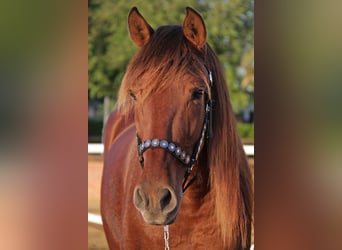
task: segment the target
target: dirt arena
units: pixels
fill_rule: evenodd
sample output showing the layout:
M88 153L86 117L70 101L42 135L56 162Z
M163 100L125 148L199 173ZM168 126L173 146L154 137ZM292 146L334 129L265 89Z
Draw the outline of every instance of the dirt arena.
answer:
M100 214L100 186L102 174L103 162L101 157L92 156L88 156L88 212L98 214ZM108 248L104 234L101 228L92 226L88 224L88 249L95 250L107 250Z
M89 154L88 159L88 212L98 214L100 214L100 185L101 181L103 164L102 157L98 156L90 156ZM88 249L95 250L107 250L108 248L104 234L101 227L97 227L88 224ZM254 174L254 159L250 159L249 162Z

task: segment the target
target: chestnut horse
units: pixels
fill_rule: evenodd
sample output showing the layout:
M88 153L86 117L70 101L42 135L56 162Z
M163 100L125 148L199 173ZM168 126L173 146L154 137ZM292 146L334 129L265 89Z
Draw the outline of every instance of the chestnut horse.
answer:
M129 64L119 92L119 108L110 115L104 131L104 168L101 193L101 211L105 233L110 249L161 249L168 244L171 249L249 249L251 242L251 231L253 199L251 174L243 148L237 133L234 117L222 68L216 55L206 41L206 29L202 17L189 6L182 26L162 26L154 30L135 7L129 12L128 23L130 36L139 49ZM168 225L169 241L163 239L163 227L158 225Z

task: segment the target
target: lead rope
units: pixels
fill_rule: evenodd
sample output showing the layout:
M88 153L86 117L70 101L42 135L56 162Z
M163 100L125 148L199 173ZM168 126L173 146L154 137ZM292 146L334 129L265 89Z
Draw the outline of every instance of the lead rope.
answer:
M164 238L165 248L163 249L167 250L170 250L169 245L169 230L168 225L165 225L164 228Z

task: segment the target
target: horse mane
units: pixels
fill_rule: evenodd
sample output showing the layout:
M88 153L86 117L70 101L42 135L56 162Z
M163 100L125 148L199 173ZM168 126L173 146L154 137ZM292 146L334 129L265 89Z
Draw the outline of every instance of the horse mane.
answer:
M215 53L207 43L204 53L198 50L187 41L183 34L182 26L162 26L157 29L147 44L140 48L129 64L120 89L118 102L121 112L132 116L134 106L132 99L129 95L130 91L139 94L139 98L145 99L168 87L168 84L180 84L175 77L180 77L186 74L192 74L205 82L208 77L208 70L213 72L213 85L212 98L215 102L213 113L213 136L207 144L207 164L210 170L210 177L209 184L213 198L213 206L215 210L216 220L221 233L224 247L230 249L246 249L250 244L252 213L252 184L251 175L243 148L237 132L234 115L230 101L227 86L222 67ZM171 78L173 82L169 83Z
M222 67L217 57L212 49L208 45L207 56L208 66L212 72L214 85L213 98L215 102L213 117L213 138L209 139L208 152L208 163L210 167L210 185L214 195L213 200L216 214L217 222L220 226L221 233L223 237L224 245L229 249L243 249L248 248L250 244L253 200L252 202L252 182L251 175L246 156L236 128L236 124Z

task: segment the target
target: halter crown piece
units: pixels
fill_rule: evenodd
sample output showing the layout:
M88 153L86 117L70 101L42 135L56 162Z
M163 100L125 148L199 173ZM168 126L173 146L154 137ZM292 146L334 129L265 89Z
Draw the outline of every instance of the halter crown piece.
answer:
M144 165L144 161L143 154L146 150L156 148L160 148L165 150L169 152L185 166L188 167L184 177L183 186L183 193L197 178L196 174L189 182L187 182L188 178L192 172L194 164L197 160L200 152L203 146L203 143L206 137L208 139L212 137L212 108L211 91L213 84L213 80L212 73L213 72L209 71L209 80L210 82L208 99L205 106L205 117L201 133L201 136L195 145L193 151L191 155L184 150L180 146L173 142L165 139L161 139L157 138L147 139L143 141L138 135L136 135L137 141L139 160L140 164L143 169Z

